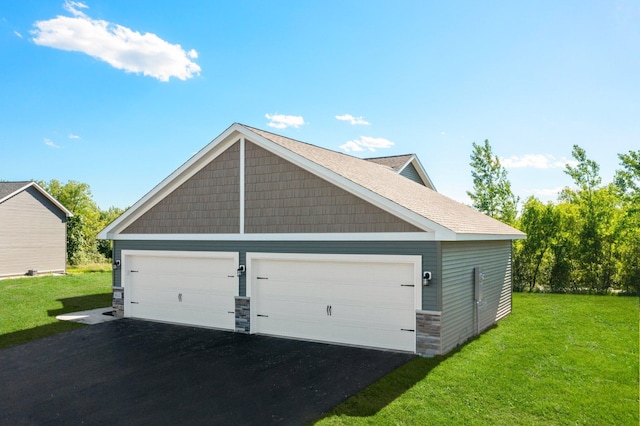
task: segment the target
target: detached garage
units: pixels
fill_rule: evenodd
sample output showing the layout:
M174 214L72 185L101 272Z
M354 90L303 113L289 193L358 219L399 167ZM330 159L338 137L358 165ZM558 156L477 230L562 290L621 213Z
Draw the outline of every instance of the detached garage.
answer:
M100 233L100 238L114 240L114 308L122 316L250 333L411 352L426 355L443 354L508 315L511 309L511 241L525 236L520 232L438 193L415 155L360 159L235 123Z

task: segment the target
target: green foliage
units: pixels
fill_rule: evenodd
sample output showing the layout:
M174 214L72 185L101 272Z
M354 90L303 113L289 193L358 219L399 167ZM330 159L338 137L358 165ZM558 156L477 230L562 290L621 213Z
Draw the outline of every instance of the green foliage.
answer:
M108 210L100 212L100 216L101 228L102 229L109 224L119 217L125 210L120 208L114 207L110 207ZM108 259L112 259L112 242L109 240L97 240L97 250L104 258Z
M619 155L623 169L616 172L614 184L602 185L598 164L587 157L586 151L575 145L572 154L578 165L566 167L566 173L574 180L575 188L565 188L560 195L558 203L543 204L534 198L530 198L525 204L516 224L528 235L527 239L514 243L514 291L536 291L605 293L618 290L637 294L640 283L640 268L638 261L640 254L640 216L638 208L640 204L640 151Z
M519 200L512 192L510 183L507 177L507 173L500 163L499 158L493 155L492 149L487 139L482 146L473 142L473 151L471 157L471 162L474 191L467 193L473 202L473 207L480 211L505 223L510 224L514 224L517 214L517 205Z
M98 241L97 235L106 225L117 218L124 210L112 207L105 211L101 211L93 200L89 185L71 180L64 184L54 179L48 182L39 182L37 183L75 215L67 219L67 263L72 266L81 264L106 262L111 256L111 241Z
M533 291L539 282L549 282L551 270L549 266L552 255L552 246L558 236L560 229L560 216L552 203L545 205L534 197L530 197L525 203L523 212L518 221L518 228L527 234L527 239L518 241L514 246L514 290L519 291Z
M624 213L621 220L619 240L623 243L618 245L618 255L617 264L619 273L618 278L626 292L640 293L640 150L637 151L630 151L626 154L619 154L621 169L616 172L614 182L620 194L621 203Z

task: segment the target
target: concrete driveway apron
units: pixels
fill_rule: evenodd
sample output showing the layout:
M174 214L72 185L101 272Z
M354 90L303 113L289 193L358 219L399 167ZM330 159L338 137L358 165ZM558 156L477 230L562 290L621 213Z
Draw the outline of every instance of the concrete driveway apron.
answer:
M124 319L85 327L0 351L0 424L214 424L263 425L267 424L298 425L315 420L323 413L411 359L414 355L226 332L199 328Z

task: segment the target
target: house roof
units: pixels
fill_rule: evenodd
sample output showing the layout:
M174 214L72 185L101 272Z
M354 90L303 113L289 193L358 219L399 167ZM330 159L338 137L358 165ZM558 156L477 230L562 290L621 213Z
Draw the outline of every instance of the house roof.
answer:
M413 154L405 154L403 155L390 156L382 157L366 158L365 160L386 166L398 172L402 170L406 165L413 157Z
M243 125L243 127L299 155L332 171L354 183L373 192L402 207L442 226L458 234L501 235L522 238L525 234L514 228L447 197L431 189L410 180L396 173L391 167L301 142L262 130Z
M412 165L415 170L426 187L436 190L435 186L431 180L431 179L415 154L405 154L403 155L381 157L367 158L365 160L386 166L400 174L403 174L403 172L408 166Z
M159 202L179 185L193 175L238 140L245 138L308 171L387 211L425 231L425 239L447 240L496 239L523 239L525 234L505 224L409 179L399 174L398 169L417 159L414 155L365 160L241 124L235 123L169 176L99 234L99 238L114 238L131 223ZM400 167L401 160L406 160L404 165Z
M30 187L32 187L38 191L43 195L65 214L68 217L74 216L69 210L46 191L34 182L32 181L15 181L13 182L0 182L0 204Z

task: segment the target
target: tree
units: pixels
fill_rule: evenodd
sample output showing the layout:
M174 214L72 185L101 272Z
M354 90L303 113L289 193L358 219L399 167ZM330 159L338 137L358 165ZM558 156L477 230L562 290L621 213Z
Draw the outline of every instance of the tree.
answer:
M108 225L120 216L125 210L120 208L114 207L113 206L106 210L100 211L100 217L101 229ZM108 259L112 259L112 242L109 240L97 240L97 249L99 253L103 256Z
M616 171L614 182L619 191L624 212L621 226L620 239L623 243L618 246L619 278L621 288L625 288L627 293L639 293L640 287L640 150L636 151L630 151L626 154L619 154L620 164L623 168Z
M614 278L616 271L614 257L620 229L619 200L613 185L601 186L601 179L599 175L599 165L594 161L587 158L585 150L574 144L572 155L579 163L575 166L567 165L565 172L572 177L578 189L564 189L561 194L561 199L576 206L577 210L576 232L580 243L577 246L572 258L578 261L579 265L575 272L574 279L580 288L598 292L606 292L609 288L614 286Z
M507 224L514 225L516 218L519 199L513 194L510 183L507 177L507 171L502 166L498 157L494 156L489 141L485 140L483 145L473 143L473 150L470 164L472 168L473 186L473 192L468 191L467 195L471 198L473 207L478 210Z
M96 240L98 232L122 213L121 209L113 207L103 213L93 200L91 191L88 184L71 180L64 184L54 179L48 182L38 182L38 184L72 212L74 216L67 220L67 261L70 265L74 265L106 261L111 255L111 243Z
M560 219L554 203L544 204L532 196L525 203L521 214L518 220L518 228L527 234L526 239L515 242L514 247L514 291L534 291L537 285L547 285L550 280L551 264L551 246L556 239L560 230Z

